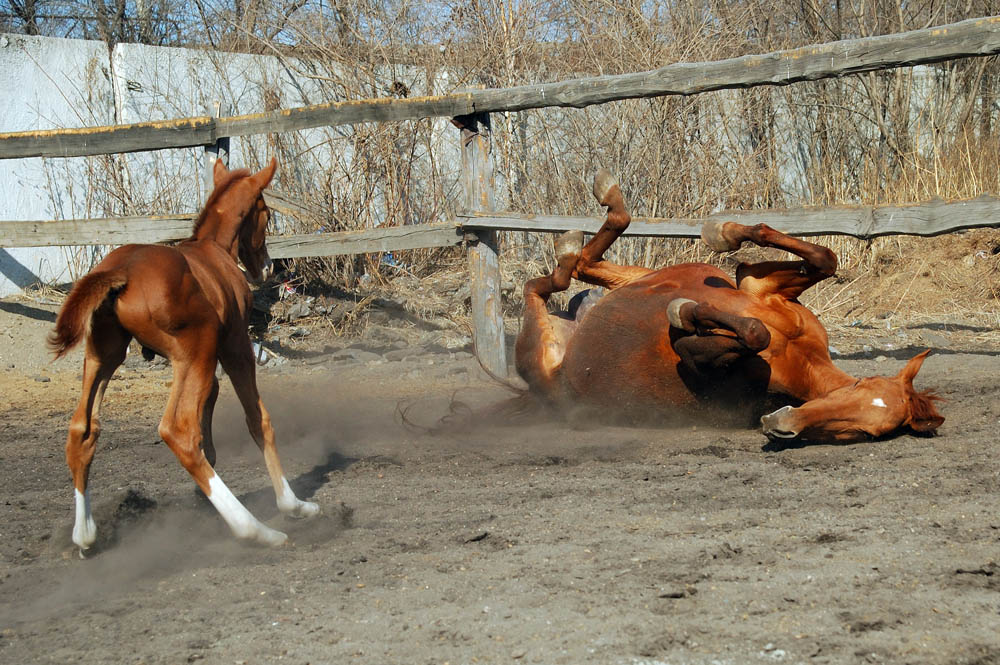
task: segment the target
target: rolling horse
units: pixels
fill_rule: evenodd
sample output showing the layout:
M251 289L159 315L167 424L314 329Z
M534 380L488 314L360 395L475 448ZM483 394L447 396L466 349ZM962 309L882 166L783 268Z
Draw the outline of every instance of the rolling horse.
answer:
M913 380L930 350L915 355L895 377L855 378L834 365L830 356L827 333L817 317L797 300L806 289L836 274L837 257L830 249L788 236L765 225L747 226L732 222L706 222L700 236L714 252L736 251L745 241L787 251L800 259L739 264L734 279L715 266L688 262L659 269L613 264L603 259L603 254L626 229L631 219L616 179L603 168L594 178L594 196L608 210L605 223L585 245L581 231L569 231L556 239L556 265L552 272L525 283L522 326L515 345L516 368L532 393L563 407L586 405L605 413L643 417L652 414L740 410L760 416L775 398L786 405L759 418L765 434L772 439L797 439L823 442L864 440L909 431L924 433L934 432L945 419L936 411L934 392L914 390ZM607 291L599 298L592 289L570 300L569 313L548 313L547 302L552 293L567 290L573 278Z
M230 171L218 160L214 167L214 189L195 223L191 237L174 246L132 244L115 249L75 285L60 311L48 342L57 359L81 341L85 341L82 395L70 422L66 445L66 457L74 485L75 521L71 540L84 551L96 541L96 526L91 512L88 476L100 431L99 414L103 396L114 371L124 361L131 338L139 341L147 360L158 354L170 359L174 378L166 408L157 431L237 537L269 545L282 545L287 536L259 522L239 501L213 469L216 455L210 428L219 387L215 372L218 361L230 378L244 410L251 435L263 453L280 512L296 517L311 517L319 512L318 505L298 499L283 475L270 418L259 397L255 374L255 359L248 331L252 297L247 281L260 285L272 268L266 245L266 228L271 215L261 194L276 173L275 159L257 174L244 169Z

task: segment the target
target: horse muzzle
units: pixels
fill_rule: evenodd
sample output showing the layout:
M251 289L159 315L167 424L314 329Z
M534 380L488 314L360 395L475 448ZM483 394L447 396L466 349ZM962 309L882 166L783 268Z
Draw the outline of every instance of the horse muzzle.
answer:
M770 438L783 439L792 439L800 435L800 430L793 425L791 416L794 414L794 408L790 406L785 406L775 411L761 417L761 422L763 433Z

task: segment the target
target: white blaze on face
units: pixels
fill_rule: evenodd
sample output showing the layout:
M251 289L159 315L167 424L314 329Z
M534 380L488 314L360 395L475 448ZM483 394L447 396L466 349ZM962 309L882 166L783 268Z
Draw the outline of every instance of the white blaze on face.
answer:
M96 525L91 513L89 490L82 493L77 489L74 489L75 497L75 521L72 536L72 541L82 549L87 549L96 541Z
M872 402L872 406L878 407L881 408L887 408L886 404L882 398L875 398Z

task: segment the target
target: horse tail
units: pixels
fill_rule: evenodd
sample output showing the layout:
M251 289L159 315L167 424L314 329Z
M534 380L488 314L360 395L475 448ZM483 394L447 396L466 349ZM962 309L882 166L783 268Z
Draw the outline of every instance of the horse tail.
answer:
M397 404L397 417L403 427L414 433L435 435L456 434L476 426L515 426L532 422L544 415L552 415L552 404L542 396L534 392L492 372L477 356L481 369L492 381L514 394L514 396L485 407L474 409L465 403L458 400L455 393L449 403L448 413L440 417L434 425L426 426L417 424L409 418L409 412L415 403L407 405Z
M410 418L410 410L419 403L398 403L396 409L396 418L403 428L412 433L436 436L463 433L476 427L489 426L498 427L531 424L547 413L546 409L549 405L537 395L526 390L514 397L508 398L498 403L475 409L460 401L453 395L448 406L448 413L442 416L432 425L422 425L415 422Z
M54 354L54 359L58 359L83 339L90 331L92 316L95 310L102 305L111 293L124 287L127 281L124 271L113 270L91 273L78 280L60 310L54 329L49 335L47 342L49 348Z

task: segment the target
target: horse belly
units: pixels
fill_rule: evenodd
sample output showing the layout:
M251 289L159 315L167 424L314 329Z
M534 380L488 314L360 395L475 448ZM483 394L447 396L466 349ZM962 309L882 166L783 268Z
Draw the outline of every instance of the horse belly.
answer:
M640 299L623 297L623 287L603 297L578 324L567 345L561 370L573 396L589 403L603 406L616 411L635 411L674 405L694 404L695 398L677 372L679 358L670 344L666 305L672 297L655 294Z
M612 292L602 298L580 322L568 343L561 370L572 397L617 413L636 414L646 417L664 418L676 413L720 409L734 420L753 418L766 391L766 371L762 372L755 365L763 362L757 357L741 362L712 377L694 375L682 365L671 343L671 329L666 313L668 304L677 297L713 302L732 310L739 307L742 295L721 271L705 264L686 264L665 269Z

